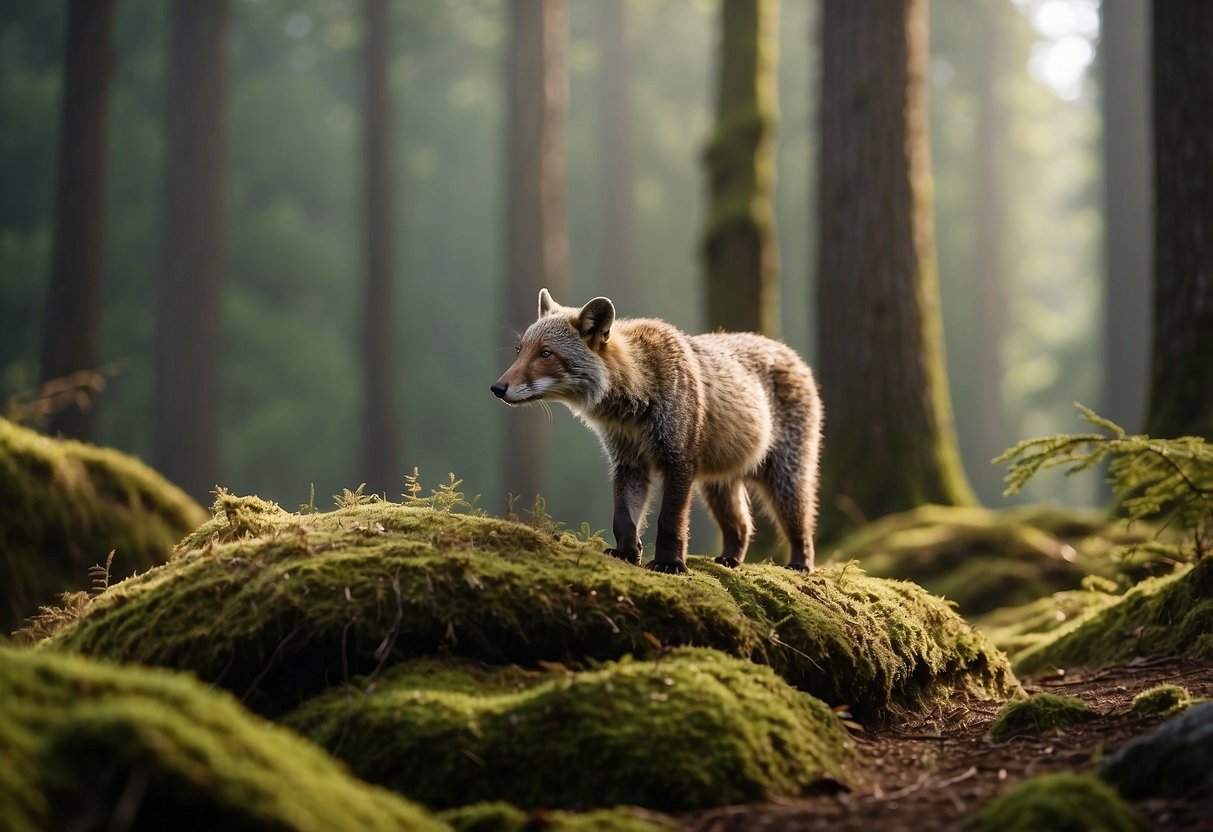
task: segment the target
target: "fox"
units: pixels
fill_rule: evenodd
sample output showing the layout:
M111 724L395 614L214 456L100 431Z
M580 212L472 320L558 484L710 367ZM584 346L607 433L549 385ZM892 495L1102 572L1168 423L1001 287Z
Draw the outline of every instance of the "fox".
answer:
M663 490L653 557L645 567L661 573L685 573L691 503L695 485L722 533L723 546L715 562L734 569L743 562L753 531L750 496L756 495L773 516L791 548L787 568L812 572L823 408L813 371L790 346L759 334L719 332L691 336L658 318L617 318L612 300L598 296L579 308L561 306L544 287L538 296L538 317L519 338L515 360L490 390L499 400L513 407L547 400L563 403L597 435L609 463L614 509L612 524L615 546L604 553L636 565L642 564L642 535L654 482L660 477Z

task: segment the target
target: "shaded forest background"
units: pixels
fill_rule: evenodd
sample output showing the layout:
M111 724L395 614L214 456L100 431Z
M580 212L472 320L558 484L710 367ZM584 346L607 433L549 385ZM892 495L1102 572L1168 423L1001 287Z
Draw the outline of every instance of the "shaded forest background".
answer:
M1094 404L1133 431L1142 426L1148 311L1145 267L1130 273L1128 321L1105 327L1106 263L1123 265L1149 251L1148 178L1120 184L1115 216L1104 212L1104 119L1147 79L1146 33L1129 28L1120 42L1101 37L1099 7L1093 0L933 0L930 9L929 105L939 276L950 382L964 467L982 503L1003 505L1001 474L988 460L1020 438L1071 429L1074 400ZM364 8L354 0L234 0L226 20L227 76L218 483L292 506L366 481L362 334L367 242L363 202ZM387 87L393 110L393 306L396 446L384 448L400 476L418 466L430 486L454 471L494 514L505 509L502 463L506 421L544 415L503 410L486 389L513 357L514 331L529 323L504 312L505 57L509 7L493 0L451 0L439 3L389 3ZM604 114L604 38L612 24L592 0L569 0L566 201L571 305L599 294L614 296L623 315L660 316L692 332L706 328L705 268L700 254L707 207L704 152L713 129L719 7L709 0L626 3L625 96L629 107L631 276L621 274L604 225L602 159L618 140ZM152 459L153 387L164 197L168 3L117 2L114 19L101 362L107 385L97 400L95 440ZM51 256L66 1L0 8L0 402L36 388ZM821 59L818 2L779 2L778 101L774 196L782 337L813 362L816 349L817 120ZM597 443L561 409L554 417L543 490L549 512L561 520L607 526L610 494ZM1089 479L1037 483L1022 499L1093 503L1102 498ZM698 523L692 551L710 549L710 524ZM1148 170L1145 145L1123 149L1140 171ZM1119 77L1118 96L1100 96L1101 78ZM1105 226L1111 242L1129 250L1105 258Z

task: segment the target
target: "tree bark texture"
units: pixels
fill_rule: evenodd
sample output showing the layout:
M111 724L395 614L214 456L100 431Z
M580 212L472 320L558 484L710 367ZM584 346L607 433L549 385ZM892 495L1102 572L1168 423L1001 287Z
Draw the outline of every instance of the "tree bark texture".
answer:
M777 120L778 0L726 0L722 4L715 132L704 154L709 180L710 203L703 245L707 278L707 318L710 329L757 332L779 337L778 251L776 246L773 205L775 135Z
M631 76L627 29L627 0L595 3L600 41L600 62L598 76L599 134L599 181L601 190L600 291L611 295L621 315L640 315L634 263L633 221L634 215L634 169L631 137L632 119L630 98Z
M226 0L174 0L171 4L166 107L166 145L161 274L156 333L154 462L158 468L190 494L203 501L219 480L220 446L220 312L223 257L225 102L227 85L226 34L228 7Z
M362 436L363 476L371 491L381 493L402 484L399 423L396 404L398 366L393 335L396 262L392 111L389 75L391 54L388 0L365 0L364 17L367 32L364 49L365 71L364 182L366 242L366 282L363 313L364 416Z
M1153 5L1153 66L1155 209L1154 327L1147 432L1158 437L1197 435L1213 441L1213 49L1213 4L1199 0L1157 0Z
M1150 108L1149 7L1143 2L1106 2L1101 5L1101 51L1105 208L1104 386L1101 413L1136 434L1141 428L1145 416L1149 353L1149 319L1152 258L1151 221L1152 176L1150 150Z
M58 147L58 168L50 281L46 299L40 374L42 383L97 369L99 363L107 220L109 90L113 68L112 39L115 0L72 0L68 11ZM91 440L95 423L92 402L86 398L51 415L48 432L82 440Z
M944 362L935 256L925 78L927 63L926 0L891 0L877 4L825 0L823 11L823 87L821 109L820 237L818 298L820 377L826 416L820 538L827 541L860 522L926 503L967 504L974 500L960 463Z
M520 331L536 318L538 291L547 286L557 301L571 306L568 255L568 241L565 210L565 127L568 102L567 46L568 28L566 0L510 0L510 34L507 57L505 232L506 266L504 308L506 319ZM541 408L525 408L512 411L505 420L503 490L524 497L524 505L541 492L547 465L547 424Z

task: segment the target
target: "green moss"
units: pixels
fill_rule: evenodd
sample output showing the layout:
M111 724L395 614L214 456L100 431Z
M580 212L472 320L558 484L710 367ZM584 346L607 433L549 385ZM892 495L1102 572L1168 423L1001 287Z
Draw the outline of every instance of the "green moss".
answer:
M1143 691L1134 698L1130 709L1131 713L1142 716L1161 715L1172 715L1185 708L1193 702L1190 692L1184 687L1172 684L1161 684Z
M1022 782L983 808L973 825L975 832L1098 832L1142 832L1147 828L1111 787L1095 777L1066 772L1038 777Z
M703 558L692 558L687 577L654 574L603 556L598 547L505 521L380 502L300 517L248 499L220 496L215 519L185 541L172 562L112 587L45 646L119 660L187 669L236 693L262 713L281 713L337 681L406 658L446 653L496 663L577 662L659 654L665 646L700 645L770 665L794 685L832 704L845 704L869 721L921 711L958 691L1000 698L1018 689L1003 656L944 603L911 584L867 578L859 569L836 566L805 576L766 564L730 570Z
M190 828L304 830L438 830L445 827L424 811L390 793L353 780L324 753L289 732L251 716L226 694L209 691L192 679L163 671L117 667L82 659L0 647L0 748L4 749L0 778L0 828L15 830L98 828L99 819L122 818L124 812L134 811L125 828L162 830L187 820Z
M59 592L89 586L88 569L114 551L114 580L164 561L175 542L207 517L201 507L154 471L126 454L73 441L52 439L0 418L0 535L0 629L11 630L37 611L38 604L49 604Z
M1138 656L1185 656L1200 659L1213 658L1213 558L1205 558L1193 567L1162 578L1144 580L1112 604L1093 611L1061 627L1017 659L1016 666L1021 673L1036 673L1050 667L1088 666L1097 667L1125 661Z
M581 809L627 804L676 811L798 795L824 778L844 780L842 762L851 748L845 729L825 704L792 688L768 668L703 649L679 649L655 662L624 661L581 672L486 669L448 661L423 660L396 665L364 695L365 683L321 694L282 721L345 760L360 778L390 787L427 805L443 808L483 800L508 800L517 806Z
M913 581L956 602L963 614L980 614L996 608L1025 604L1055 592L1077 589L1086 575L1094 573L1116 578L1125 570L1140 578L1132 562L1112 556L1119 548L1148 540L1152 530L1139 523L1131 529L1123 522L1092 512L1036 507L996 512L981 508L928 505L883 518L864 527L840 543L838 559L857 559L871 574Z
M1003 740L1022 734L1040 734L1051 731L1058 731L1094 718L1095 714L1086 703L1076 697L1043 693L1039 693L1025 700L1013 701L1004 706L989 730L992 739Z
M1005 652L1013 663L1023 654L1051 638L1056 631L1079 618L1116 603L1119 596L1095 589L1058 592L1021 606L996 609L976 619L977 626L988 635L995 646Z
M540 829L550 832L666 832L675 828L674 822L653 813L628 807L606 810L599 810L578 814L556 811L525 812L509 804L495 802L475 804L443 812L440 816L458 832L530 832Z

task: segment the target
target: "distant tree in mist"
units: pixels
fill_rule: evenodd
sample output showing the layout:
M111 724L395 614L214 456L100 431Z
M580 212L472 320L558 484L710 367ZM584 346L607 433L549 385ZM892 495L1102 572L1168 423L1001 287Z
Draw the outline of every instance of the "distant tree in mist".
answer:
M705 152L710 200L703 246L706 272L707 323L713 329L762 332L773 337L779 334L778 250L776 246L772 197L774 185L774 141L777 119L778 0L728 0L722 3L718 69L715 130Z
M568 25L566 0L511 0L509 7L509 33L506 61L506 137L504 318L520 331L536 318L538 291L547 286L559 303L572 304L576 300L569 297L568 240L565 211L565 123L568 104L568 78L567 57ZM547 466L547 426L543 410L522 408L504 416L503 490L523 497L527 503L541 491Z
M397 363L394 339L395 282L396 270L395 223L392 112L389 78L391 55L389 0L364 0L365 41L364 48L365 87L364 102L364 181L366 244L366 278L362 325L364 382L361 479L369 485L371 492L384 492L401 481L399 423L396 411Z
M626 0L595 3L599 36L598 100L599 130L599 176L601 219L599 278L600 293L610 294L623 315L638 315L633 231L634 211L634 171L631 132L632 128L631 77Z
M926 91L927 25L925 0L891 0L877 4L827 0L823 6L819 266L818 270L819 372L826 414L820 538L836 537L854 524L925 503L964 504L974 500L960 463L944 362L934 246Z
M226 37L228 10L227 0L174 0L171 4L166 97L166 156L162 226L162 253L156 324L154 386L155 422L153 464L195 498L204 500L219 480L220 437L219 432L220 380L220 307L222 283L227 72Z
M40 375L43 383L98 369L99 362L107 222L110 81L113 72L112 41L115 0L72 0L68 9L60 115L57 182L50 281L46 297ZM86 399L51 414L48 432L85 440L92 438L95 420L91 401Z
M1008 72L1003 16L1016 13L1005 0L989 0L981 6L980 50L977 77L977 114L974 141L977 158L975 185L977 204L977 233L973 278L976 283L976 301L973 315L975 342L976 441L979 465L973 467L973 482L983 494L1001 494L1003 470L987 463L1011 444L1003 406L1003 383L1006 372L1002 355L1008 324L1008 294L1005 243L1007 235L1007 111L1002 92Z
M1105 223L1104 386L1102 414L1136 433L1144 420L1149 356L1149 325L1151 254L1151 168L1149 150L1150 115L1149 6L1140 2L1103 2L1100 7L1101 23L1099 43L1102 80L1104 207Z
M1163 438L1197 434L1213 441L1213 141L1213 4L1202 0L1155 0L1153 7L1153 99L1155 202L1154 332L1146 432Z

